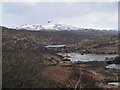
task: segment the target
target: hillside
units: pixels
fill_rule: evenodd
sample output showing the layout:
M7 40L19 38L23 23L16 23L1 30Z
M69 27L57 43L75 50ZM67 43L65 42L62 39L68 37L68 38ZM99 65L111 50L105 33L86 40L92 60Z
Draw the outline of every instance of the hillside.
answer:
M54 30L50 31L52 30L48 31L50 30L47 31L43 30L38 31L24 30L25 29L21 30L11 29L5 29L10 31L8 32L11 34L18 34L22 36L26 37L40 44L46 45L51 44L75 44L80 42L85 39L88 39L92 37L95 38L95 36L98 36L103 35L104 38L107 35L111 36L116 35L117 35L117 31L109 31L105 30L107 31L94 30L90 29L89 31L89 29L81 30L58 30L59 31ZM3 30L4 32L4 27Z
M2 51L3 57L2 62L3 68L2 66L3 72L3 88L9 88L32 87L43 87L48 81L48 86L45 87L51 86L51 87L53 86L49 85L51 81L48 79L41 76L42 71L47 67L50 65L56 64L58 62L63 58L59 56L54 52L54 51L46 49L42 44L38 44L30 39L21 35L20 35L17 33L16 35L15 32L11 33L11 31L7 30L3 30L2 43ZM51 59L51 58L55 60L53 62ZM52 84L55 85L56 87L56 84ZM38 78L39 77L41 78ZM41 79L42 78L44 79ZM42 82L39 82L40 81Z
M72 44L65 48L65 51L68 52L74 52L80 53L84 53L88 54L86 53L97 54L118 54L118 35L116 34L117 35L112 35L106 34L108 35L99 35L85 39L84 39L80 42L76 44Z
M59 44L63 44L67 45L64 51L71 52L85 53L102 54L117 54L118 52L118 35L117 31L112 31L102 30L104 31L88 29L82 30L57 30L59 31L54 30L50 31L52 30L42 30L38 31L24 30L6 29L7 30L9 34L20 35L22 37L28 38L29 39L35 42L35 43L45 46L43 45ZM76 47L79 47L79 49L76 49ZM4 33L4 30L3 31Z
M93 31L87 32L79 31L70 30L72 31L46 31L42 30L40 31L36 31L20 30L10 29L3 27L2 30L2 40L3 40L2 44L3 48L2 51L3 57L2 61L3 69L3 88L50 88L63 87L67 88L65 83L69 84L69 79L73 81L73 83L76 83L81 73L79 70L80 68L84 74L81 81L83 87L89 88L92 87L100 87L101 81L105 78L104 73L107 73L109 77L105 80L105 81L114 79L113 78L113 77L117 78L117 76L115 76L114 72L117 72L114 70L110 70L109 69L110 73L108 71L103 72L104 68L103 66L107 64L105 63L99 62L93 62L85 64L84 63L80 64L59 64L58 65L59 61L63 60L63 57L58 55L55 49L48 49L44 47L45 45L54 44L64 44L66 45L65 50L69 50L72 52L80 52L79 50L77 51L74 50L76 46L81 46L87 49L88 48L90 47L91 51L97 47L101 47L103 50L104 48L103 47L105 47L112 50L116 50L117 48L116 46L118 42L117 41L117 33L107 32ZM113 44L109 44L112 40ZM93 69L93 67L95 67L98 69ZM98 71L102 72L103 73L98 73ZM91 77L95 75L97 77ZM103 85L104 88L107 85ZM111 48L111 47L115 47L116 48ZM113 73L111 74L110 74L112 71ZM96 85L96 81L98 82ZM104 43L101 45L99 44ZM100 79L97 78L100 77ZM110 77L113 76L112 78ZM90 82L85 82L88 81Z

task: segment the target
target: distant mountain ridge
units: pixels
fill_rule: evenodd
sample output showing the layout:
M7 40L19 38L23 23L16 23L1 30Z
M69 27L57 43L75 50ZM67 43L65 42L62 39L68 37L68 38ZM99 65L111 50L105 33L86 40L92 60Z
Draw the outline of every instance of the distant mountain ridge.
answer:
M22 29L35 31L42 30L79 30L83 28L81 28L68 25L56 24L49 24L45 25L35 24L24 24L24 25L16 27L13 29L21 30Z
M19 26L14 28L14 29L21 30L29 30L33 31L46 30L57 30L55 31L64 30L83 30L85 31L90 30L88 31L93 30L99 30L97 29L89 29L78 27L73 26L69 25L57 24L48 24L44 25L36 24L26 24ZM112 31L116 31L114 30L109 30ZM102 30L105 31L107 30Z

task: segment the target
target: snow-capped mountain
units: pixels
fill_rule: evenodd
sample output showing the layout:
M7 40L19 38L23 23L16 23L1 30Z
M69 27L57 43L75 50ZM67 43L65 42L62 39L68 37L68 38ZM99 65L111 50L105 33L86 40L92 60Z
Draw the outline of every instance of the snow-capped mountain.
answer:
M42 30L79 30L82 28L70 26L69 25L55 24L39 25L40 24L24 24L24 25L16 27L13 29L22 30L22 29L35 31Z

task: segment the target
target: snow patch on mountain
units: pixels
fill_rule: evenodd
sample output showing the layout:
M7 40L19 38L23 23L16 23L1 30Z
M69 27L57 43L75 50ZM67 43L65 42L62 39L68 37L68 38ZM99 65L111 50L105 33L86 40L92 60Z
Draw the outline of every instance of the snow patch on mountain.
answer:
M16 27L13 29L22 30L22 29L35 31L42 30L78 30L82 29L82 28L70 26L70 25L54 24L41 25L37 24L24 24L24 25Z

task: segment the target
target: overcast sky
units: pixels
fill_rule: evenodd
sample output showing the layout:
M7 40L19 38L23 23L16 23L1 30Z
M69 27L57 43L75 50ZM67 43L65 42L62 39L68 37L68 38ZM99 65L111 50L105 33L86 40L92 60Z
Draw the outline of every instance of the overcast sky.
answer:
M17 2L11 3L6 2L2 4L2 24L5 26L9 27L18 26L24 24L47 24L47 23L49 20L53 22L51 23L64 24L68 25L77 26L82 28L86 28L103 29L117 29L118 27L118 3L116 2L106 2L108 3L102 2L92 2L94 3L86 2L68 2L64 3L60 2L51 2L27 3L23 3L25 2L19 3Z

